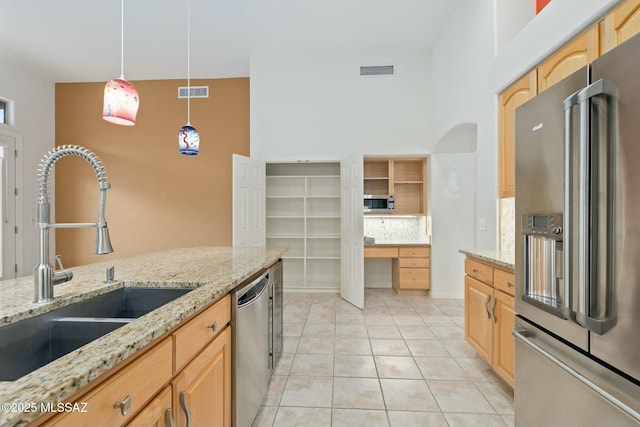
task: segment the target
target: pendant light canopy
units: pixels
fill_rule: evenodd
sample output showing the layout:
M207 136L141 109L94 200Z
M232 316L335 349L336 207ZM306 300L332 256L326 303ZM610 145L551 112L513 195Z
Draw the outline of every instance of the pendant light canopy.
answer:
M136 88L124 78L124 0L121 0L121 73L120 78L110 80L105 86L103 108L103 119L119 125L131 126L135 125L136 116L139 105L139 97Z
M199 154L199 147L200 137L198 132L195 127L191 126L190 119L190 99L191 95L190 82L190 0L187 0L187 123L178 131L178 142L180 153L184 155L194 156Z

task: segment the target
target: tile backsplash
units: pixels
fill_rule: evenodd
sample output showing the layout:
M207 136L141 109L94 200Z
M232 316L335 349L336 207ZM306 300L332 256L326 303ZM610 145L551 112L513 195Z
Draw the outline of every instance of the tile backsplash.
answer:
M424 216L400 216L396 217L388 216L376 216L366 215L364 218L364 235L375 238L376 243L405 241L410 242L416 241L430 243L430 237L427 233L427 218Z
M503 198L499 199L499 215L500 221L499 230L500 234L499 245L499 250L507 252L514 252L515 246L515 198Z

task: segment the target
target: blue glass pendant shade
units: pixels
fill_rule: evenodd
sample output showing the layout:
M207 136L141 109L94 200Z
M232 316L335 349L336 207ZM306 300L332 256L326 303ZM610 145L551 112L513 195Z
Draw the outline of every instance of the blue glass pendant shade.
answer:
M178 135L179 150L182 155L187 155L194 156L199 154L199 145L200 139L198 131L191 125L187 124L180 129Z

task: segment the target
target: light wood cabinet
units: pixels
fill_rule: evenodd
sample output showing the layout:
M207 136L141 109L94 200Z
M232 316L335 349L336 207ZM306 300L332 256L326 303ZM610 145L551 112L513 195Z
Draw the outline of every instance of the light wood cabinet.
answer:
M512 387L514 386L514 361L515 341L511 334L515 321L515 312L513 287L514 279L512 270L507 271L502 267L468 256L465 260L465 339L483 359L489 363L497 374Z
M597 25L594 25L565 45L544 61L537 68L537 89L539 94L571 74L595 60L599 55L599 33Z
M427 294L430 288L430 246L405 246L364 246L364 258L388 258L392 259L392 288L398 294Z
M626 0L605 17L600 23L600 37L601 55L607 52L640 32L640 0Z
M426 215L426 158L396 158L392 159L370 158L364 158L364 194L371 195L393 195L395 202L394 214L403 215Z
M171 427L173 422L175 424L172 406L172 390L171 386L168 386L154 399L127 424L127 427Z
M182 426L198 426L211 425L226 427L231 425L231 328L228 324L230 320L230 295L226 296L201 311L168 333L157 343L132 360L123 362L122 366L89 386L89 390L80 392L70 397L68 402L87 402L87 412L73 412L54 415L46 414L31 424L61 427L117 426L138 427L155 426L159 427Z
M231 425L231 328L227 327L177 376L173 383L173 408L180 408L177 412L177 427L196 426L210 426L227 427Z
M499 164L499 197L515 197L515 109L537 94L537 75L536 70L533 70L512 85L500 94L499 99Z

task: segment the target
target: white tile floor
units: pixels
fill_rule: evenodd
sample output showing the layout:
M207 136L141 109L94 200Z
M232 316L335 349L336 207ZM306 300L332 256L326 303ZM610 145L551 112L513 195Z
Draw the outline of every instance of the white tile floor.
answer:
M253 427L318 426L331 427L493 426L513 426L513 392L492 373L486 363L477 357L464 340L464 308L462 300L433 299L422 296L397 296L391 290L367 289L365 293L365 309L361 311L334 294L304 293L285 293L284 322L284 352L271 380L268 392Z

